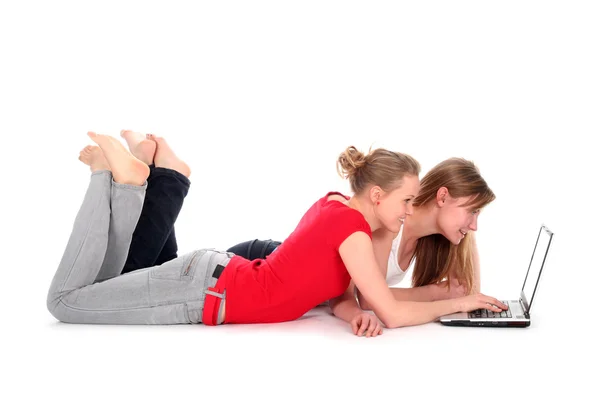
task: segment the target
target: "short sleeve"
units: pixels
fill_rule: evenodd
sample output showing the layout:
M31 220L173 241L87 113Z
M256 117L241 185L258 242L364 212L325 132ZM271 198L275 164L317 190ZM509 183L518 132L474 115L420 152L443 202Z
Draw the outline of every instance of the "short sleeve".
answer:
M372 233L369 225L362 214L358 211L338 202L334 202L338 204L331 204L326 211L327 213L325 220L328 232L327 238L330 245L337 251L342 243L352 234L356 232L364 232L372 239Z

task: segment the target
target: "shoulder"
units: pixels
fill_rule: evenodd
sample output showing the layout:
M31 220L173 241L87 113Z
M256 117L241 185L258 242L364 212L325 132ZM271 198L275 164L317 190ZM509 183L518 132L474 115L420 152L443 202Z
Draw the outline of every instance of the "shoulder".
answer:
M350 198L351 197L343 194L343 193L336 191L331 191L326 194L326 195L322 197L323 202L336 201L343 203L343 204L347 204L347 202Z
M336 201L346 204L346 203L348 199L342 195L340 194L334 193L327 196L327 201Z
M324 206L324 217L329 220L335 220L337 225L357 224L363 226L368 226L368 224L362 213L355 209L348 206L346 202L330 199Z

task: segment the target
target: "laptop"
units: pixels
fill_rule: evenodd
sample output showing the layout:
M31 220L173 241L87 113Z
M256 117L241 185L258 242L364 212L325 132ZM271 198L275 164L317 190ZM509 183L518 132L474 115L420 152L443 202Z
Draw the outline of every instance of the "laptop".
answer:
M495 312L484 309L466 312L451 314L441 317L439 321L444 325L453 326L472 326L495 327L526 327L530 325L530 319L531 309L535 293L540 280L542 270L553 238L553 234L543 223L539 230L532 255L519 298L517 300L501 301L509 306L508 310L500 312Z

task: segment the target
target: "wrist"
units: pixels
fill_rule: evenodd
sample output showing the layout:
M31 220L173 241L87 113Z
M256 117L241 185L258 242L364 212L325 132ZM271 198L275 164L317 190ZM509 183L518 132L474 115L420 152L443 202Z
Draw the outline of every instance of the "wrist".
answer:
M354 318L355 318L362 313L362 310L358 309L359 310L345 310L347 311L339 314L340 315L335 315L339 318L347 322L347 323L351 323Z
M451 307L452 309L452 313L458 313L463 311L463 302L462 298L453 298L455 299L451 299L447 300L450 301L452 305Z

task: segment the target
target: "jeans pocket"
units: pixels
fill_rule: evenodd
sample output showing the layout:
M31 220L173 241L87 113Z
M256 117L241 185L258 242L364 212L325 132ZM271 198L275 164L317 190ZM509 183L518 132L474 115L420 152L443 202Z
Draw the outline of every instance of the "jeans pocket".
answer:
M166 262L160 266L152 267L150 273L150 277L155 279L174 280L180 280L185 279L187 269L188 274L194 257L197 252L191 252Z

